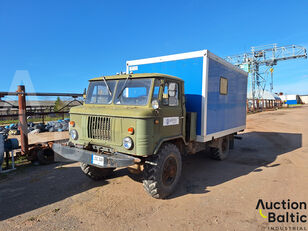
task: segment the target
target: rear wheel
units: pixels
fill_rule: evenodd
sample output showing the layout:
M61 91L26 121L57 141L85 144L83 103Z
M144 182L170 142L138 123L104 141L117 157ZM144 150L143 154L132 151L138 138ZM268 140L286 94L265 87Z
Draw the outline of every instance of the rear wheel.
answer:
M211 148L210 155L211 158L217 160L222 160L226 159L229 153L230 145L230 141L229 136L224 136L226 137L217 138L219 139L217 145L217 147L213 148Z
M80 163L81 171L82 169L83 173L89 177L94 180L98 180L105 179L110 176L111 176L115 168L100 168L90 165L84 163Z
M179 180L181 174L182 168L182 164L181 155L176 145L169 143L162 145L157 155L153 156L149 163L145 164L144 169L144 176L143 185L145 190L154 198L161 199L165 198L171 194L174 190Z

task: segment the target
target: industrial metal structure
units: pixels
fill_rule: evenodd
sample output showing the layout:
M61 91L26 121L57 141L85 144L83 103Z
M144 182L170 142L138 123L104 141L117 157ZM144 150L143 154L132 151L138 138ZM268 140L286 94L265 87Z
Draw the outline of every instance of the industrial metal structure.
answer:
M27 116L31 116L32 118L36 118L41 117L43 123L45 122L43 117L50 115L58 115L63 117L64 120L64 115L68 113L70 108L78 105L82 104L82 100L79 99L84 95L82 94L60 93L28 93L22 94L18 92L0 92L0 120L13 120L18 119L19 104L19 100L8 100L4 98L8 96L12 97L16 97L22 95L31 97L34 96L45 97L65 97L65 100L62 98L63 106L62 108L55 110L54 105L55 107L55 99L51 100L37 100L35 101L27 99L26 112L27 110Z
M270 91L273 92L273 68L277 63L279 61L302 58L307 58L307 53L306 48L296 45L281 46L277 46L277 44L268 45L259 47L251 47L251 52L230 56L225 57L225 60L243 69L248 72L251 79L251 86L253 101L253 106L255 109L255 99L260 98L260 93L265 90L268 79L270 73Z
M16 92L0 92L0 102L6 103L11 106L13 107L13 105L7 101L1 99L2 97L9 96L17 96L18 98L18 110L19 110L17 115L4 115L4 117L13 116L18 116L19 120L18 127L19 125L20 134L21 154L24 155L28 155L29 151L28 137L28 133L27 116L37 114L44 116L44 115L60 113L64 114L69 112L68 110L62 111L62 109L67 108L71 105L72 102L78 102L82 105L82 102L76 99L83 96L83 94L63 93L27 93L25 90L25 86L21 85L19 85ZM68 103L56 112L38 112L30 113L27 109L26 100L26 96L58 96L71 97L74 99ZM1 106L0 106L1 109L3 107ZM1 118L3 116L1 115L0 115Z

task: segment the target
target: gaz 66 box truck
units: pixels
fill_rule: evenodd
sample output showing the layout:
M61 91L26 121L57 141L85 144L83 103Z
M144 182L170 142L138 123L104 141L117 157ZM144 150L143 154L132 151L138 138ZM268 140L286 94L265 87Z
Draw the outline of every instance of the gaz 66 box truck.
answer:
M173 192L181 176L182 164L182 155L191 154L202 151L209 154L213 159L222 160L227 157L229 150L233 148L235 134L245 129L246 119L247 73L206 50L194 52L137 60L127 62L127 73L122 75L106 76L90 79L84 105L72 108L70 112L70 140L66 145L54 144L53 148L56 153L67 159L81 162L81 169L86 175L95 180L106 178L115 168L127 167L132 171L138 172L142 171L144 176L143 183L145 189L153 198L165 198Z

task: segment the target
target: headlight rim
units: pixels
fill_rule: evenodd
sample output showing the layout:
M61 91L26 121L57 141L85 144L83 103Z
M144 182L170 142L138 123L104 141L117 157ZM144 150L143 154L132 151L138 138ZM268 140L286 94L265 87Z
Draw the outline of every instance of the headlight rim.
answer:
M70 136L72 140L78 140L78 133L76 129L72 129L71 131L70 129Z
M128 137L124 137L122 141L123 147L128 150L129 150L133 149L134 143L133 144L133 139L131 137L127 136ZM130 145L128 146L125 145L128 140L130 143Z

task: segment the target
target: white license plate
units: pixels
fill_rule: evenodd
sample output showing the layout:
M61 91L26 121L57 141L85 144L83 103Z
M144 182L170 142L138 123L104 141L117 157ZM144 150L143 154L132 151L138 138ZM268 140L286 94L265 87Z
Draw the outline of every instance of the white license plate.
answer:
M104 166L104 157L96 155L92 155L92 161L91 159L92 164L95 164L100 166Z

